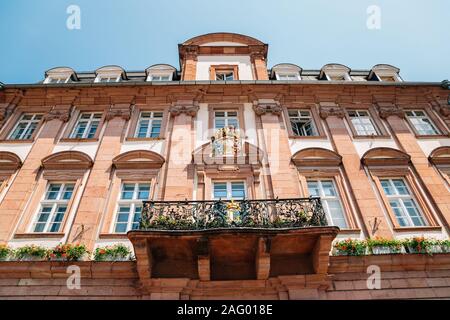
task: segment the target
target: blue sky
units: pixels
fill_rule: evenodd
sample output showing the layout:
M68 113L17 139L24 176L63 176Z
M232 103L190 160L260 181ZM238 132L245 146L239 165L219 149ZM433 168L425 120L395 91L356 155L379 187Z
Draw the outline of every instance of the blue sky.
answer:
M0 0L0 31L1 35L0 66L0 81L7 83L33 83L41 80L45 71L56 66L69 66L78 71L90 71L107 64L117 64L128 70L142 70L155 63L169 63L179 68L177 44L197 35L213 32L234 32L253 36L269 44L268 67L283 62L295 63L306 69L320 69L324 64L334 62L344 64L354 69L369 69L377 63L388 63L399 67L404 80L417 81L439 81L450 78L450 33L449 28L450 0L311 0L307 1L293 0L167 0L163 1L125 0L121 1L105 0ZM81 8L81 30L69 30L66 26L67 15L66 10L71 3ZM367 29L366 22L369 16L366 11L370 5L378 5L381 11L381 29Z

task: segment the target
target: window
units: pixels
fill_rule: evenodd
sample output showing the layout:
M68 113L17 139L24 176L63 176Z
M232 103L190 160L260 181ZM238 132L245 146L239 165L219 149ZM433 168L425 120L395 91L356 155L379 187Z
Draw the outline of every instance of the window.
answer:
M381 179L380 182L384 192L400 226L404 227L415 226L423 226L427 225L414 200L404 180L396 178L397 179Z
M229 81L234 80L234 72L232 71L216 71L216 75L215 80L220 81Z
M155 138L160 136L161 127L163 115L163 112L141 112L139 117L138 124L136 130L135 137L140 138Z
M318 135L311 112L308 110L288 110L288 113L291 125L294 135L299 136L318 136Z
M12 131L8 139L13 140L27 140L32 138L33 134L37 128L39 123L42 118L42 114L25 114L20 117L18 122Z
M291 74L283 73L281 74L277 74L277 79L280 80L300 80L300 78L298 74L293 73Z
M110 82L118 82L120 77L121 76L98 76L97 78L97 82L105 83Z
M89 139L94 137L102 117L102 113L82 113L79 117L75 126L69 138L85 138Z
M344 214L342 205L333 180L308 180L307 183L309 193L311 196L320 197L327 217L328 222L332 225L335 225L341 228L347 228L347 223Z
M68 204L72 196L74 188L74 183L51 183L48 187L43 200L42 199L36 221L33 227L33 232L59 232L63 219L68 207Z
M370 116L369 111L363 110L350 110L352 111L348 111L348 114L355 130L357 135L365 136L374 135L378 135L379 133Z
M228 127L239 128L238 112L236 111L215 111L214 114L214 127L215 129L219 129Z
M148 80L153 81L170 81L171 79L170 75L149 75Z
M123 183L117 208L117 215L114 230L115 233L124 233L130 230L138 229L141 216L142 206L142 201L149 200L150 188L150 183Z
M397 79L393 76L378 76L381 81L384 82L395 82L396 80Z
M420 135L437 135L441 133L439 131L423 110L410 110L406 111L406 115L417 133Z
M46 81L47 84L51 84L66 83L69 81L69 77L65 78L59 77L48 77Z
M245 187L245 183L241 181L237 182L213 182L213 199L216 200L222 199L223 200L240 199L244 199L246 196Z
M342 81L346 80L346 79L345 75L328 75L328 79L334 81Z

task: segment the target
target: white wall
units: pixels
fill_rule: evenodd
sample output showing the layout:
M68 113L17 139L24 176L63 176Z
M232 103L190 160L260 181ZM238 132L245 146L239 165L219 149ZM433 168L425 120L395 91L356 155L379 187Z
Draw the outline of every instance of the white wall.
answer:
M428 157L433 150L439 147L444 146L450 146L450 139L446 138L442 139L417 139L418 143L422 150L425 154Z
M210 80L210 66L213 65L227 64L232 65L238 65L239 71L239 80L253 80L252 65L249 56L206 56L200 55L202 56L198 56L197 65L196 76L196 80Z
M162 153L163 151L164 143L166 143L162 140L151 140L149 141L124 141L121 147L121 151L120 152L121 154L129 151L140 150L145 150L152 151L161 155L164 156Z
M399 149L395 141L389 138L390 139L363 139L353 140L354 145L359 156L362 157L368 150L381 147L386 147L395 149Z
M303 139L299 138L301 139L289 139L289 144L291 152L292 156L293 155L300 150L306 149L309 148L322 148L334 151L331 142L325 139L321 140L322 139Z
M20 158L22 162L25 160L31 149L33 145L33 143L16 143L18 144L10 143L2 143L4 144L0 144L0 151L6 151L11 152L15 154Z
M81 142L83 143L75 142L59 142L54 148L52 152L52 154L59 152L66 151L77 151L82 152L90 156L91 159L94 160L99 144L98 140L95 142Z

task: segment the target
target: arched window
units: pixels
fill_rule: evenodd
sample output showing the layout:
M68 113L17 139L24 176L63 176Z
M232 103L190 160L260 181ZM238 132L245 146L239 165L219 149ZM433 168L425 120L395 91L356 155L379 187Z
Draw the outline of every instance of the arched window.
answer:
M435 149L430 153L429 160L438 170L439 172L446 181L449 187L450 185L450 146L443 146Z
M292 156L292 161L296 166L298 170L301 184L304 195L311 196L320 197L327 216L327 220L329 224L338 226L342 229L354 230L358 229L345 178L345 174L342 167L342 157L333 151L321 148L307 148L299 151Z
M371 177L374 182L395 231L407 231L440 228L432 211L432 204L424 192L423 184L412 168L409 155L399 150L385 147L381 147L368 150L362 157L361 161L367 167Z

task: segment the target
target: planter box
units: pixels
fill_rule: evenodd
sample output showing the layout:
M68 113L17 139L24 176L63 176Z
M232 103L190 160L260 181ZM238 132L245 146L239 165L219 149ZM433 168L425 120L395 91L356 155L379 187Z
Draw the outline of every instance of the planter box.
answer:
M439 245L430 245L432 246L428 246L426 249L428 253L442 253L443 251L442 252L442 247Z
M14 258L14 260L21 261L46 261L48 260L44 257L30 256L25 256L18 258Z
M441 252L444 253L450 253L450 246L446 246L444 245L442 246L441 247Z
M131 259L129 255L125 256L116 256L106 255L100 260L96 260L99 261L130 261Z
M428 253L426 248L421 248L421 250L418 250L417 248L409 246L407 246L407 249L406 247L408 253L415 254L426 254Z
M371 248L372 254L376 255L387 254L395 254L404 253L406 252L404 247L402 246L398 247L384 246L375 246Z

